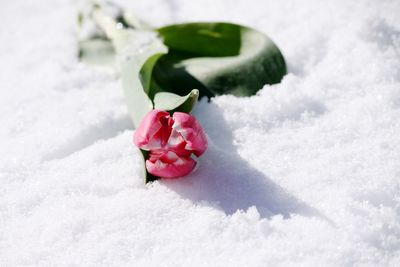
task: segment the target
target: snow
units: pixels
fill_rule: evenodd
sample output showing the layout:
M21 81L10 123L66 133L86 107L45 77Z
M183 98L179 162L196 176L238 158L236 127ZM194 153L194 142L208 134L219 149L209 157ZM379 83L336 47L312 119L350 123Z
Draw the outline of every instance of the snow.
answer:
M257 96L246 98L223 96L200 102L194 111L208 134L210 146L196 170L186 178L144 185L139 152L132 144L133 129L129 120L117 74L111 71L90 68L77 60L76 31L75 19L78 1L68 0L53 1L15 0L0 3L0 124L0 266L308 266L400 266L400 16L400 2L396 0L374 1L327 1L203 0L193 1L175 0L119 1L138 15L158 26L176 22L218 20L245 24L267 33L280 47L288 62L289 73L280 84L264 87Z

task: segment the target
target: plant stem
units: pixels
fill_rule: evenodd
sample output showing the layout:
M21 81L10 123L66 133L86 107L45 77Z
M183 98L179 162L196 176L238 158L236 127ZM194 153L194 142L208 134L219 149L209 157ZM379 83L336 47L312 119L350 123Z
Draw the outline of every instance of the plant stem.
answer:
M119 28L118 25L117 21L112 18L112 17L107 15L102 11L100 7L96 7L93 12L93 16L94 20L99 27L103 30L109 39L114 39L117 32Z

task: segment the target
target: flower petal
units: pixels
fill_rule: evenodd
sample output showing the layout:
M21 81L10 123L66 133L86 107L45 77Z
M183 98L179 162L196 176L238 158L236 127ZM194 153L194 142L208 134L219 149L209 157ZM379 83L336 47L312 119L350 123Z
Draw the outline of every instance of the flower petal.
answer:
M195 117L189 114L180 112L175 112L173 115L174 123L172 127L175 131L179 132L187 143L185 148L192 151L198 157L204 153L207 148L208 144L206 136L203 129Z
M162 139L164 135L159 134L163 127L162 120L169 118L169 113L164 111L158 110L153 110L146 114L146 115L135 132L134 137L134 141L135 145L144 150L148 150L161 147L163 141Z
M196 165L196 161L189 157L190 158L178 157L175 161L171 163L165 162L159 159L153 162L149 160L146 160L146 167L148 172L153 175L164 178L176 178L184 176L188 174L193 170ZM171 160L174 157L170 157Z

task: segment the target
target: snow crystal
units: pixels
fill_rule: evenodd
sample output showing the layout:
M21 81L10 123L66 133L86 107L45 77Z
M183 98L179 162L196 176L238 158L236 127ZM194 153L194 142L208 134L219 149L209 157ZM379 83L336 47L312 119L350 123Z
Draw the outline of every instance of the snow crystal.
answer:
M243 98L228 96L215 97L209 102L202 100L194 111L208 134L210 144L197 169L186 178L144 185L141 155L132 143L133 129L128 117L117 72L90 68L77 60L76 0L43 1L21 0L1 2L0 57L0 148L0 266L7 266L361 266L400 266L400 260L400 9L398 0L373 1L320 1L210 0L186 1L181 0L117 1L155 26L188 21L229 21L251 26L269 35L281 49L287 60L289 73L280 84L264 87L256 96Z

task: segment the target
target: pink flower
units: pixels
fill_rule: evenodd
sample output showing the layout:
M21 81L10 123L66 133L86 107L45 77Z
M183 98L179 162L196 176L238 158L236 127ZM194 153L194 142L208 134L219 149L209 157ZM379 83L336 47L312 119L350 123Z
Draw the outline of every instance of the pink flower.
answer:
M196 118L187 113L175 112L172 117L168 112L157 110L151 110L145 117L135 132L134 137L134 144L143 150L150 151L146 160L146 167L148 172L155 176L166 178L175 178L184 176L188 174L194 169L196 162L192 157L193 154L198 157L202 155L207 148L208 143L204 131Z

